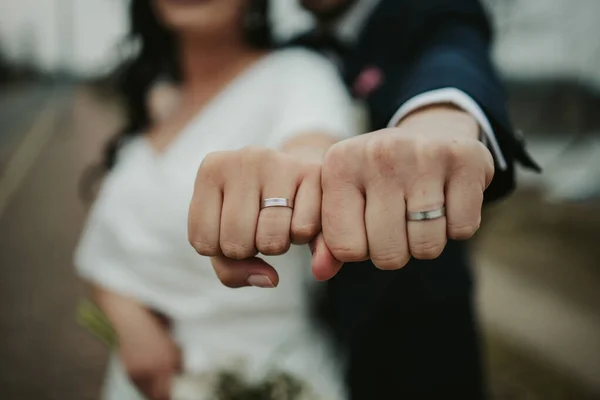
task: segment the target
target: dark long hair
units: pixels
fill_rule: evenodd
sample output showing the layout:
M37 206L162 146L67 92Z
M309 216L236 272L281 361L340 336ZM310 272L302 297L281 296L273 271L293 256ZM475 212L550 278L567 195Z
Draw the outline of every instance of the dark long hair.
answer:
M132 47L134 54L116 70L113 80L117 92L124 102L125 110L125 125L108 144L105 150L103 165L104 169L110 169L114 165L117 152L122 141L127 137L141 133L149 127L150 121L150 115L147 105L147 97L154 83L159 79L165 78L179 83L181 77L181 72L174 35L160 23L153 9L151 0L130 0L130 30L126 43ZM272 38L269 20L269 11L268 0L246 0L249 2L244 24L245 37L249 44L256 48L268 48L272 46Z
M124 125L105 146L102 162L87 169L84 173L79 185L80 197L85 201L91 201L94 196L94 187L109 169L114 166L119 148L126 138L140 134L148 129L151 121L147 103L147 98L155 82L160 79L166 79L178 83L181 78L181 69L179 63L177 43L173 34L159 22L152 5L152 0L130 0L129 10L130 30L123 44L128 55L108 78L110 89L118 95L124 107ZM273 47L273 42L269 11L269 0L246 0L248 3L243 25L245 39L250 46L260 49L267 49Z

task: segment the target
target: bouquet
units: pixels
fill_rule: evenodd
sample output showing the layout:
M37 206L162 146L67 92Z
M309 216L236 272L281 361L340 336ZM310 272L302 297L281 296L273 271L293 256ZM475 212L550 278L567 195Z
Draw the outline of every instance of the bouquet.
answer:
M330 400L315 396L309 384L301 381L284 372L274 372L265 379L259 382L248 382L241 368L237 370L217 371L209 375L196 376L192 375L183 375L175 378L173 390L173 400ZM111 348L118 346L116 334L103 312L91 301L81 301L77 311L77 319L79 323L97 338ZM211 393L207 397L206 393Z

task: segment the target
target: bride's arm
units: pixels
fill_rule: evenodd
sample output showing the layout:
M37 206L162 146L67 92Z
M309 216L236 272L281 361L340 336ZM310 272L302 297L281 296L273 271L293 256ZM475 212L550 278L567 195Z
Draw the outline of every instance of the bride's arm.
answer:
M117 336L118 350L119 357L129 378L139 390L151 399L161 399L169 397L173 378L180 368L181 356L178 348L170 336L164 322L145 306L132 299L96 285L92 285L92 296L94 301L107 317Z
M305 133L294 137L283 143L281 150L286 153L301 158L306 161L313 161L319 163L321 163L328 149L334 144L339 141L339 139L327 133Z

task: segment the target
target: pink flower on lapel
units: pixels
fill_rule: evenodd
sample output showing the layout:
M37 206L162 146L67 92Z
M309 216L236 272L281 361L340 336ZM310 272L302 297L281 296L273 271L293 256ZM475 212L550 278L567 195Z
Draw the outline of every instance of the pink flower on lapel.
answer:
M359 75L354 84L352 89L354 94L360 98L366 98L376 90L380 87L383 82L384 78L383 73L379 68L374 66L371 66L364 69Z

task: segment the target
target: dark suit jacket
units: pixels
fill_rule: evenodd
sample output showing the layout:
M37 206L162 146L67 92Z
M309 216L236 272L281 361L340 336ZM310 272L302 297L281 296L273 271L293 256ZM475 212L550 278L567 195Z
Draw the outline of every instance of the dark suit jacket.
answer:
M477 346L477 337L471 304L471 283L468 258L467 243L450 242L440 258L432 261L412 261L402 270L390 272L378 271L371 262L346 264L337 276L329 282L327 298L329 320L338 339L348 347L350 365L348 377L353 399L422 398L444 398L454 394L462 398L481 398L483 393ZM401 105L414 96L432 90L449 87L458 88L472 97L484 111L492 126L509 167L503 171L497 166L494 180L485 193L486 203L509 195L515 186L514 165L516 161L530 168L538 168L525 151L522 140L515 135L506 110L506 94L490 61L489 48L492 35L488 20L478 0L383 0L368 21L357 44L343 56L345 82L351 89L364 70L375 67L383 73L383 83L365 98L372 124L371 131L384 128ZM307 42L305 35L298 43Z

